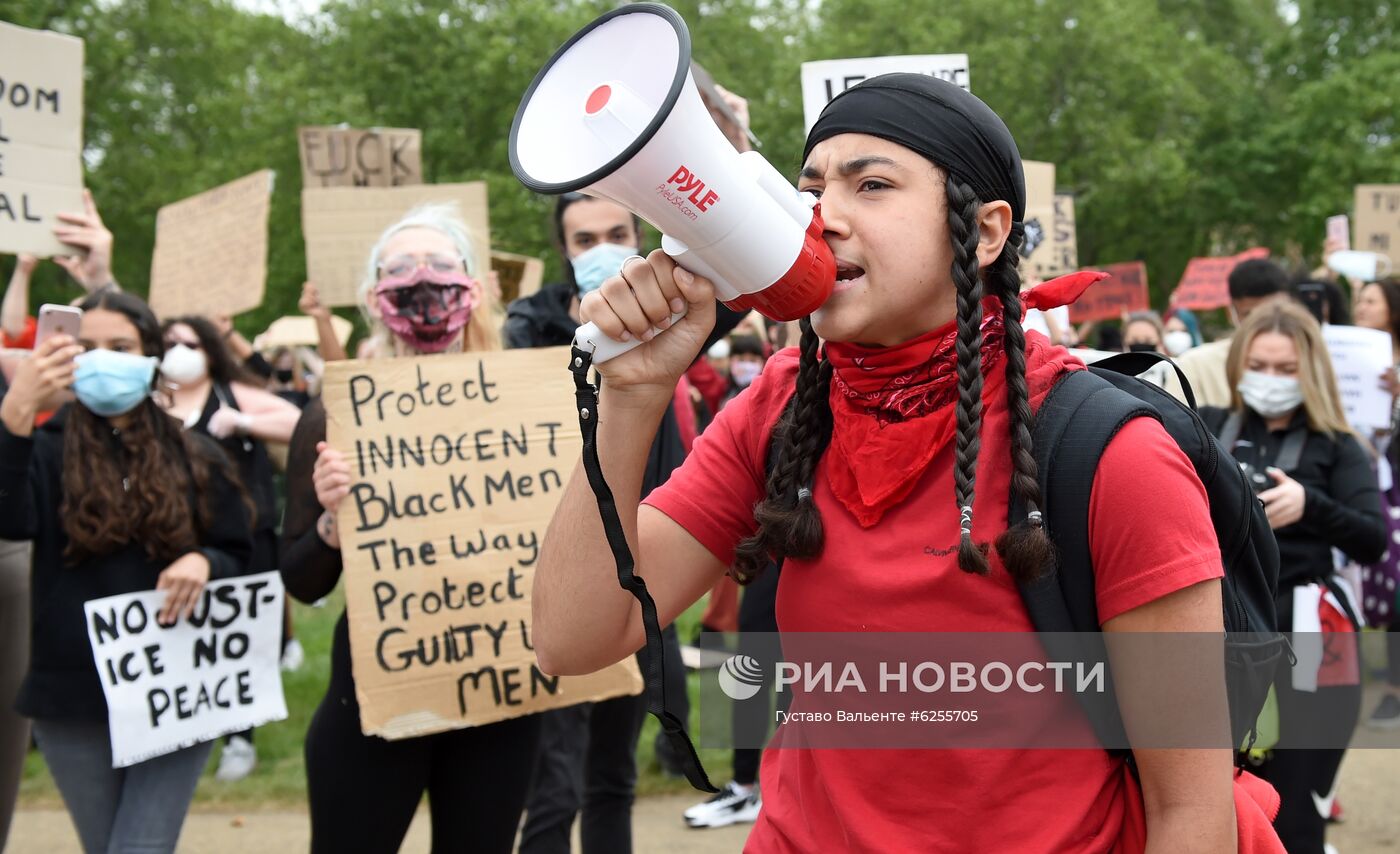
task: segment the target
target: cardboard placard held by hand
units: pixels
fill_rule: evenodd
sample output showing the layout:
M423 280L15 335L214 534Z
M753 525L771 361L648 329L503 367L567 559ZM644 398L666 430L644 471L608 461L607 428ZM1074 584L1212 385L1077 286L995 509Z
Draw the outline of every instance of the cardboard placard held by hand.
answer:
M1391 270L1400 270L1400 184L1382 185L1360 185L1355 188L1355 238L1352 248L1386 255L1391 261Z
M206 316L233 315L261 306L265 292L268 245L268 225L274 176L272 170L263 170L159 209L157 217L155 246L152 261L149 300L152 309L162 318L194 313Z
M1034 161L1023 161L1027 202L1023 220L1024 235L1020 249L1022 270L1041 279L1053 278L1059 272L1055 262L1056 250L1054 242L1056 222L1055 167L1053 163Z
M491 256L492 269L497 275L501 292L501 305L508 306L511 301L537 292L543 283L544 263L538 258L500 251L492 251Z
M414 129L388 128L356 129L345 127L302 127L297 130L304 187L387 187L417 185L423 183L421 131Z
M382 232L418 205L431 202L454 204L467 227L474 249L473 275L482 280L491 267L486 182L424 185L385 188L361 187L305 188L302 193L302 223L307 263L307 279L318 287L322 304L329 306L351 306L359 304L358 289L365 275L369 253Z
M200 595L192 615L168 627L157 624L156 617L169 595L167 590L149 590L104 597L84 603L87 633L107 704L113 768L126 767L229 734L287 718L279 665L283 616L283 587L280 575L274 571L210 582Z
M58 213L80 213L84 210L82 169L84 84L84 41L69 35L23 28L0 21L0 253L31 253L42 257L73 254L73 249L59 242L53 233Z
M1242 261L1268 257L1269 251L1264 248L1253 248L1233 256L1217 257L1198 257L1190 260L1177 287L1171 296L1171 304L1190 309L1207 310L1229 305L1228 275Z
M643 686L633 658L585 677L553 677L538 670L531 640L531 594L542 538L581 450L567 348L556 348L328 363L323 386L329 444L350 459L353 487L338 512L351 649L363 733L394 739L483 724L586 701L639 693Z
M1070 307L1070 321L1077 324L1088 321L1119 318L1125 313L1148 310L1150 306L1146 265L1143 261L1107 265L1091 269L1108 273L1110 277L1092 284Z

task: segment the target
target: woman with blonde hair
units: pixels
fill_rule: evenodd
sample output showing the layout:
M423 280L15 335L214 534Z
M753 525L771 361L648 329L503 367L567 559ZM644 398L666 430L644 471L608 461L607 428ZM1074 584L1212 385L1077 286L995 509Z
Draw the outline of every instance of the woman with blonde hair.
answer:
M1304 308L1292 302L1278 301L1254 309L1233 338L1227 364L1228 380L1233 391L1231 409L1203 408L1202 419L1245 470L1263 503L1280 550L1280 574L1277 601L1280 631L1293 630L1295 590L1317 583L1330 592L1356 628L1347 597L1335 581L1332 549L1336 547L1361 564L1377 561L1385 547L1386 532L1377 485L1366 450L1347 424L1330 360L1318 323ZM1333 787L1345 749L1275 749L1258 773L1277 788L1283 803L1275 827L1289 852L1322 852ZM1280 744L1344 743L1359 718L1359 685L1325 685L1310 693L1295 691L1290 669L1283 668L1276 682ZM1354 634L1329 639L1329 656L1346 643L1354 649Z
M538 719L528 715L486 725L392 741L363 734L349 647L347 617L343 614L335 629L330 683L310 725L305 744L313 852L397 852L425 790L430 799L433 851L510 852L516 833L538 741ZM439 205L418 207L384 232L371 251L359 299L381 358L500 349L493 314L494 297L476 266L472 240L453 208ZM336 513L354 481L346 454L327 445L325 407L317 400L305 410L290 444L282 570L288 592L303 602L314 602L332 591L344 569Z

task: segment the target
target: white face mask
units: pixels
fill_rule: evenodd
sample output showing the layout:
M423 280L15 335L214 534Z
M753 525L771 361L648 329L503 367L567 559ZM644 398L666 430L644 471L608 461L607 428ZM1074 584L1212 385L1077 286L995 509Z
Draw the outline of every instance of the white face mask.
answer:
M169 381L176 384L191 384L207 377L207 359L203 351L194 349L182 344L178 344L168 349L161 363L161 373Z
M730 374L735 384L741 388L747 388L761 372L763 365L759 362L743 360L731 360L730 365Z
M1194 342L1190 332L1183 330L1168 331L1164 337L1164 346L1170 356L1175 357L1180 355L1192 348Z
M1278 418L1295 410L1304 402L1300 384L1296 378L1276 376L1247 370L1237 387L1245 404L1265 419Z

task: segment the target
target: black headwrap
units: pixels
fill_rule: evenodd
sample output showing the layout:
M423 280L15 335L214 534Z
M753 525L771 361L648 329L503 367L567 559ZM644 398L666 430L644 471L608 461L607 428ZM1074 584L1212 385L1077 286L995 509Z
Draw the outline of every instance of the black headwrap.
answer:
M808 135L803 155L804 162L818 143L841 133L861 133L883 138L917 152L971 187L981 201L1003 200L1011 205L1013 221L1011 243L1020 245L1026 198L1023 170L1018 149L1004 122L980 99L956 85L921 74L897 73L873 77L841 93L826 106Z

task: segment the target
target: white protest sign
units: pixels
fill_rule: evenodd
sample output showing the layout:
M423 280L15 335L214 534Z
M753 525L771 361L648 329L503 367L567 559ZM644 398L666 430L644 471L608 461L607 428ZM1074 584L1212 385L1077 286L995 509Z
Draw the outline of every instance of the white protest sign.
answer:
M939 55L910 55L826 60L802 63L801 70L805 132L810 130L826 104L847 89L870 77L899 72L924 74L953 83L970 92L969 60L967 54L943 54Z
M1328 325L1323 328L1324 339L1330 355L1347 421L1355 429L1364 435L1390 428L1392 400L1390 394L1380 387L1380 377L1393 366L1391 335L1387 332L1359 327Z
M52 32L26 29L0 21L0 253L31 253L43 256L72 254L72 249L59 242L52 233L59 213L79 213L84 209L82 168L83 86L84 43L81 39Z
M284 594L280 575L274 571L208 583L191 617L166 628L155 621L167 592L153 590L112 596L85 602L87 631L107 703L114 769L125 767L229 734L287 718L279 668Z

